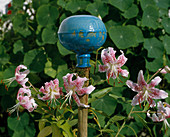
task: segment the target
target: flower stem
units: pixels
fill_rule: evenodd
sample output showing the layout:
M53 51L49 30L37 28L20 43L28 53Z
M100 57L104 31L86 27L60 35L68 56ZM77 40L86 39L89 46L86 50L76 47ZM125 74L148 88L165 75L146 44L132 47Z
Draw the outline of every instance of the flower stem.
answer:
M126 121L125 119L122 125L118 131L115 137L118 137L119 134L122 129L123 129L126 122ZM128 115L129 118L132 113L134 108L134 107L133 105L130 112Z
M154 76L155 77L163 68L159 69L158 70L154 75L153 73L152 77L148 80L147 81L146 83L150 82Z
M28 81L28 82L33 89L38 93L38 92L35 87L34 87L30 81Z

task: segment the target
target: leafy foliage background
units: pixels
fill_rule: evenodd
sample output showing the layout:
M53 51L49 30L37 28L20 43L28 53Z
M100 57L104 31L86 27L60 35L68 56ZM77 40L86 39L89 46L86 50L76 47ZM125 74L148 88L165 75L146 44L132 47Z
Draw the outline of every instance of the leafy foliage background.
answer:
M107 39L103 47L113 47L118 51L116 55L120 54L119 49L123 50L128 60L126 66L130 73L129 79L136 81L139 70L143 70L147 79L160 68L166 65L170 66L170 16L168 16L168 9L170 6L170 0L80 0L34 0L23 9L24 0L13 0L11 9L13 14L1 17L0 25L9 20L13 25L12 29L1 31L0 36L0 80L12 77L16 68L20 63L25 65L30 69L29 80L39 89L43 83L57 77L60 81L60 86L63 86L62 78L66 73L75 71L76 59L75 54L61 46L58 39L57 32L62 20L71 15L86 14L97 16L100 15L107 28L108 34ZM90 105L95 109L98 120L97 124L94 118L94 113L89 113L89 137L100 135L113 136L120 124L122 119L129 113L131 107L130 103L135 93L126 87L124 83L118 83L112 80L109 84L105 81L105 74L97 72L100 61L100 55L96 62L96 50L91 54L91 69L90 73L91 79L91 83L96 86L96 90L90 95L89 100ZM25 136L29 137L36 136L39 131L37 124L34 120L42 118L36 113L29 114L24 110L20 110L21 121L17 121L15 114L10 117L7 116L7 109L15 104L17 90L19 86L14 82L6 92L4 85L0 83L0 134L3 136L12 136L16 137ZM152 136L166 136L170 134L169 129L167 134L159 133L162 124L152 124L151 120L146 118L146 114L135 115L135 113L128 123L127 127L122 130L121 135L128 136L134 136L133 130L139 135L141 131L145 131ZM170 74L162 75L163 80L159 88L163 89L170 94ZM32 8L36 11L29 14L26 12ZM135 110L143 110L139 107L136 107ZM71 129L76 128L75 123ZM47 127L46 130L50 130L52 128ZM122 81L126 81L127 79L122 78ZM170 103L169 97L166 101ZM13 126L17 123L17 127ZM55 127L53 124L52 129Z

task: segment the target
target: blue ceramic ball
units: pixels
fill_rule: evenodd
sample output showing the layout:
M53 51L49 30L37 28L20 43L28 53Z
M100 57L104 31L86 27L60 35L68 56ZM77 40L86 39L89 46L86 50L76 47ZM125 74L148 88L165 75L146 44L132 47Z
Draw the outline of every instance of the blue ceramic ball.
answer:
M62 21L58 31L58 35L60 42L65 48L74 52L78 54L85 54L90 53L95 50L96 50L103 45L106 39L107 33L106 27L105 26L103 22L97 17L89 15L74 15L76 16L71 16Z

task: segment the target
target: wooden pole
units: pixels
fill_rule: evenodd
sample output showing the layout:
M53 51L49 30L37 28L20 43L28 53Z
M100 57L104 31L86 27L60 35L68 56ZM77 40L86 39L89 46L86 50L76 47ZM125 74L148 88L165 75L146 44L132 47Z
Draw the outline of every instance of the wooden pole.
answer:
M79 107L78 110L78 137L88 137L88 108ZM85 77L89 79L89 74L90 68L88 67L86 68L77 68L77 72L80 77ZM80 97L80 102L84 104L88 105L88 95L84 95ZM84 85L86 88L89 84L89 81L86 81Z

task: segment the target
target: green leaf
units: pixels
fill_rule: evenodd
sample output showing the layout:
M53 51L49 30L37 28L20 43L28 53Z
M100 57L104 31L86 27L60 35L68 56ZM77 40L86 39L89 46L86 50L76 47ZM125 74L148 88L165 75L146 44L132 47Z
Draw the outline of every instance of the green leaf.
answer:
M29 123L31 124L27 126L23 129L25 130L17 131L15 131L12 137L31 137L35 136L36 131L33 123Z
M120 121L126 118L126 117L119 115L113 115L115 116L111 117L105 126L104 129L106 128L115 122Z
M117 8L122 11L124 11L128 9L128 8L132 6L134 0L109 0L109 3Z
M146 7L151 6L156 6L156 2L155 4L154 0L140 0L140 4L143 11Z
M109 34L111 39L119 49L124 49L135 46L137 43L137 39L135 34L133 30L134 29L129 26L114 26L116 27L111 27L109 30Z
M155 72L160 68L163 66L163 59L161 58L157 58L155 59L151 62L146 61L146 68L150 70L149 71Z
M4 80L7 79L11 78L15 76L15 72L16 66L10 66L9 68L5 69L5 71L3 73L3 78ZM15 81L11 83L10 87L15 87L19 84Z
M168 9L169 6L170 8L170 4L169 0L154 0L156 4L159 8Z
M57 42L58 49L61 55L65 56L69 54L75 54L71 51L66 49L66 48L61 45L60 41Z
M31 71L35 72L39 72L43 71L45 66L46 60L46 54L44 50L42 49L44 48L38 48L40 49L35 49L31 50L25 54L24 59L24 63Z
M59 16L59 12L57 8L53 6L47 5L43 5L39 7L37 11L36 18L39 25L44 26L49 25L53 25L57 22L55 22Z
M4 65L9 62L10 56L6 53L6 49L5 48L3 45L0 45L0 66L3 65Z
M23 116L22 114L18 120L18 117L8 117L7 123L8 121L8 127L12 130L16 131L20 131L23 130L27 125L28 127L29 121L29 117L28 113L24 113Z
M89 98L88 103L90 103L98 99L103 97L104 96L113 89L111 88L113 87L107 87L109 88L102 89L94 93L92 92L91 96L93 97L91 98Z
M164 47L165 49L167 54L170 55L170 36L166 35L163 37L163 41Z
M144 37L142 32L141 29L140 30L137 26L131 25L126 26L129 27L132 31L133 29L133 33L134 32L138 43L140 43L144 41ZM138 45L137 44L137 46L138 46Z
M122 15L126 18L128 19L136 17L139 11L138 7L136 6L138 5L132 4L132 6L125 11Z
M45 65L44 72L44 73L53 78L55 78L57 74L57 71L56 70L52 68L52 62L51 62L48 60Z
M165 30L169 35L170 33L170 18L166 17L162 19L162 24L165 29Z
M52 137L63 137L62 132L61 134L61 130L56 124L52 124L51 126L52 130Z
M49 2L49 0L33 0L32 3L34 9L38 9L41 5L46 4L50 3Z
M13 0L12 3L14 7L18 7L22 8L23 6L23 4L24 0Z
M67 120L64 124L60 125L60 123L57 123L57 125L58 127L63 129L63 135L66 137L74 137L71 131L71 126L69 124L69 120Z
M82 1L78 0L71 0L73 1L68 1L68 2L65 7L65 9L71 11L73 13L77 12L78 11L86 9L87 6L90 2L89 1L81 0ZM64 3L60 3L62 4L63 7L64 5Z
M24 53L23 47L24 49L23 44L21 40L19 40L15 42L13 46L14 47L13 52L15 55L17 52L21 52Z
M159 13L157 8L153 6L149 6L151 5L147 6L144 10L142 18L142 26L150 27L154 29L157 29L158 25L158 21L157 23L159 17Z
M107 95L106 95L102 98L98 99L91 103L92 107L96 108L95 109L103 111L105 113L109 116L113 114L117 105L117 101L116 100L112 98Z
M47 126L41 130L38 135L38 137L45 137L51 134L52 132L52 127L51 126Z
M169 84L170 82L170 74L169 73L165 75L165 80L166 78Z
M108 13L108 6L104 3L101 1L96 1L96 2L88 4L86 10L87 11L93 15L96 16L100 15L102 18L106 16Z
M116 22L112 20L110 20L106 22L105 25L107 30L111 30L109 29L113 26L116 26L121 25Z
M26 20L27 20L25 15L19 14L18 13L15 17L14 19L13 17L13 27L14 31L20 33L22 36L27 37L27 36L31 35L31 31L29 30L28 23Z
M47 27L43 29L42 34L42 38L43 44L55 44L57 41L57 28L54 26L47 26Z
M57 3L57 4L63 8L65 8L67 4L68 3L64 0L58 0Z
M148 53L148 57L153 58L159 58L163 57L164 50L163 43L154 37L153 38L145 39L144 44L144 48L147 49Z

